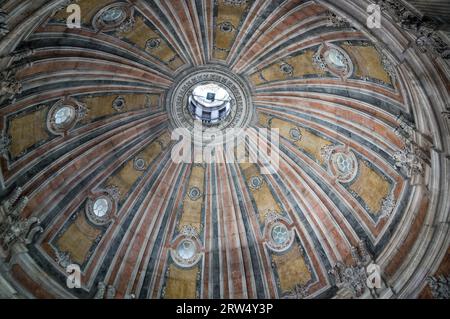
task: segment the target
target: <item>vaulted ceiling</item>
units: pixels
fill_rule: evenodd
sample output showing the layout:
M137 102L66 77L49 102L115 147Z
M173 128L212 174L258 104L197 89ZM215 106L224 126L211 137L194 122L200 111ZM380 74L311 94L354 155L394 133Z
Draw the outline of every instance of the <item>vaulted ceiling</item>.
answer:
M81 9L81 28L67 28L67 1L46 1L46 9L29 8L23 15L35 13L33 25L2 59L4 67L0 107L2 198L0 239L3 275L19 296L45 298L285 298L368 297L370 291L361 286L357 272L372 262L381 267L383 283L378 292L387 297L417 297L425 286L427 277L437 273L448 248L448 204L443 197L449 188L448 123L448 62L437 52L410 45L418 35L404 28L385 12L386 29L368 30L358 8L364 8L367 2L290 0L197 0L153 1L73 0ZM265 175L258 163L175 163L171 160L173 116L170 94L180 79L201 69L208 73L218 69L243 82L251 102L247 127L280 129L280 170ZM66 286L66 267L72 263L81 266L82 288L73 290ZM187 260L180 257L179 246L186 237L195 245L195 256ZM96 199L105 197L111 206L106 216L94 216ZM65 105L72 109L67 125L59 125L54 118ZM19 15L14 1L2 1L2 9L11 16ZM274 229L287 233L286 241L277 246ZM25 232L11 232L12 225L22 225ZM9 49L13 37L5 35L2 40ZM347 278L349 268L355 275Z

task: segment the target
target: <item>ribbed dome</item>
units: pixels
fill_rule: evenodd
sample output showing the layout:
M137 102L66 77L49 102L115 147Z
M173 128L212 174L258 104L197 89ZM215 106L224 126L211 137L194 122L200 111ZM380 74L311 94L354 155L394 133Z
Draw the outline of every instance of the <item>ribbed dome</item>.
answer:
M2 138L0 142L3 204L0 219L5 227L0 233L7 280L22 296L44 298L302 298L371 297L365 285L368 264L379 265L382 279L377 291L386 297L417 297L426 285L426 277L435 274L448 247L448 202L441 198L448 190L448 124L442 115L448 83L448 61L415 48L404 49L416 35L403 29L387 15L385 22L391 35L383 38L383 30L368 30L363 21L364 1L251 0L203 0L147 1L73 0L81 9L81 28L68 28L65 1L48 1L40 8L29 8L27 27L4 36L5 50L10 49L15 35L20 34L4 68L0 111ZM195 111L199 118L219 118L219 108L222 116L213 126L221 130L238 127L254 133L261 129L279 130L279 159L277 168L269 174L260 161L226 162L228 148L216 152L216 164L197 157L188 163L175 163L171 156L178 141L170 136L177 127L193 130ZM207 109L190 109L189 97L197 85L219 83L231 102L231 111L219 102L212 116ZM78 265L82 273L80 290L66 286L67 266ZM13 1L3 1L3 10L11 16L20 14ZM10 225L23 225L24 232L11 232ZM447 220L446 229L427 229ZM257 146L257 139L251 137L247 151Z

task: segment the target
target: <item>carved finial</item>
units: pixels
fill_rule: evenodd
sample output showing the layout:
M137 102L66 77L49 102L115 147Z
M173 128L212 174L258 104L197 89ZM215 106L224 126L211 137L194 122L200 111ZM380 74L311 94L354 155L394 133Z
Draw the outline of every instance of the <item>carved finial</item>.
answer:
M359 250L355 247L351 247L351 254L353 263L357 265L358 264L360 263L360 257L358 251Z
M350 22L346 19L343 17L342 17L331 11L328 11L327 14L328 21L327 26L330 26L338 28L347 28L351 26Z

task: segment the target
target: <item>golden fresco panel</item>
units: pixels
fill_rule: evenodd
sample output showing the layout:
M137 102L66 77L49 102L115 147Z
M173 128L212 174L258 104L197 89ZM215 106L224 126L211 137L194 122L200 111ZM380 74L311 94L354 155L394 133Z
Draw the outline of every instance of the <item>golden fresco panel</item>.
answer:
M125 95L121 95L101 96L85 98L82 100L86 105L88 109L86 116L83 118L82 123L86 124L91 122L99 118L111 116L118 114L123 113L149 108L153 105L152 104L159 100L159 95L155 94L151 94L147 95L143 94L127 94ZM123 97L125 102L125 106L120 110L113 107L114 101L120 97Z
M261 175L257 165L250 163L241 163L240 166L244 174L246 182L249 187L252 196L256 204L259 214L259 221L262 225L265 223L268 212L275 212L280 215L282 211L280 206L274 198L269 187ZM256 177L262 183L258 187L254 187L251 179Z
M259 85L268 82L278 81L282 80L286 80L292 78L301 78L307 75L322 75L326 73L324 71L313 63L314 50L307 50L295 56L284 59L283 60L264 68L260 71L251 75L250 78L251 82L255 85ZM283 65L287 64L292 68L292 73L283 72Z
M341 47L349 54L352 59L353 63L355 67L355 76L362 78L367 78L365 77L376 79L388 84L392 84L391 79L389 75L385 70L382 63L382 59L379 53L374 47L370 46L342 45Z
M272 254L272 260L278 275L280 288L283 294L284 293L295 290L294 289L297 285L304 286L311 280L312 276L310 271L308 268L304 258L297 244L293 244L291 248L286 252L279 254Z
M298 126L294 125L293 123L268 116L262 113L259 113L259 124L267 128L270 120L270 127L272 128L279 129L280 135L281 136L289 140L296 146L303 150L310 155L317 161L322 164L324 163L324 159L322 158L321 153L322 148L328 145L332 145L333 143L315 134L310 131ZM294 130L300 133L301 138L292 138L292 132Z
M168 275L165 288L164 295L164 299L193 299L197 298L197 278L199 270L199 266L197 265L191 268L183 269L172 263L168 269Z
M368 207L372 213L376 215L380 213L382 206L383 201L389 194L390 190L390 186L389 182L385 179L378 173L371 168L364 161L359 161L359 174L356 180L349 188L356 193L361 197Z
M173 70L177 69L184 64L182 60L179 57L161 36L149 27L144 21L142 17L137 17L136 22L134 28L130 31L126 33L118 33L118 36L129 41L159 60L163 62L169 66ZM147 42L152 39L157 40L158 44L155 48L150 48L147 46Z
M218 0L218 15L216 19L215 36L215 45L213 55L214 58L222 60L226 60L230 50L239 31L238 29L246 11L249 5L247 1L240 5L229 5L223 0ZM223 26L228 25L226 28Z
M88 255L88 253L94 242L101 232L102 231L90 225L87 221L82 212L81 211L76 219L67 229L58 240L57 244L59 251L69 253L72 260L80 265L84 264Z
M8 134L11 138L11 144L9 149L12 156L14 159L20 155L30 147L48 139L49 135L46 124L47 119L48 107L42 108L32 113L10 119L8 127Z
M195 227L198 233L200 233L202 228L201 217L204 200L203 201L204 188L205 168L199 165L195 165L192 170L188 186L186 190L186 194L183 202L183 206L181 218L178 225L178 230L181 230L183 226L190 225ZM191 196L190 191L194 188L200 192L200 196Z
M168 133L164 133L164 134L151 143L140 152L134 157L126 162L124 166L107 179L106 186L118 186L121 201L125 199L133 184L143 175L145 170L137 170L134 165L134 158L140 158L144 160L147 166L155 160L159 154L161 154L162 150L166 148L170 142L170 136Z

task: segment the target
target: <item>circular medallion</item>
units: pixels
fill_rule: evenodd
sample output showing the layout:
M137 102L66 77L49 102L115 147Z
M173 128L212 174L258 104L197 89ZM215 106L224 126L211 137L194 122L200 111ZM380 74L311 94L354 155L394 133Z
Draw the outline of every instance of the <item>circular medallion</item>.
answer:
M341 68L339 69L345 68L347 64L347 60L343 54L335 48L331 48L324 53L324 57L327 63L332 65L336 68Z
M200 189L197 187L191 187L189 191L188 196L189 196L191 200L195 201L200 198L202 194L201 193Z
M356 176L357 170L357 161L353 153L349 152L346 153L342 152L337 152L332 154L331 159L335 174L339 181L344 182L350 182Z
M134 161L133 165L136 170L139 171L143 171L145 170L147 165L146 162L143 158L135 158Z
M113 210L113 199L109 195L105 193L105 194L92 199L88 199L86 207L86 214L89 220L93 223L97 225L104 225L109 222L111 214Z
M177 248L177 253L180 258L186 261L191 259L195 256L196 252L196 248L195 243L191 240L187 239L183 239L179 244Z
M289 235L287 227L284 224L278 223L272 227L271 235L271 239L278 245L284 245L289 239Z
M72 98L68 98L57 101L51 108L48 113L47 120L47 126L50 132L57 135L63 135L74 127L79 119L80 119L85 115L86 109L84 105Z
M126 106L126 102L124 97L120 96L113 101L113 108L117 111L122 111Z
M250 178L249 187L255 190L256 190L261 188L263 181L261 177L259 176L254 176Z
M113 24L123 20L126 15L125 11L120 7L113 7L101 13L100 19L106 24Z
M104 198L100 198L96 200L93 205L93 211L96 216L101 218L102 217L103 217L108 213L109 209L109 205L108 201Z
M351 150L347 150L346 148L341 146L342 147L328 147L324 152L325 157L324 158L328 163L328 167L330 174L336 178L340 182L346 183L350 182L357 176L358 170L358 161L355 155Z
M300 141L302 138L302 134L299 128L292 128L289 133L290 137L293 141Z
M54 121L55 125L60 126L64 125L70 122L75 116L75 109L71 106L63 105L62 107L58 108L54 114Z
M149 39L146 43L146 48L149 50L153 50L159 48L161 44L161 39L157 38L151 38L153 39Z
M186 268L192 267L194 265L200 260L201 257L200 248L201 250L198 239L199 238L182 235L177 238L173 244L171 251L171 255L176 264L181 267Z

